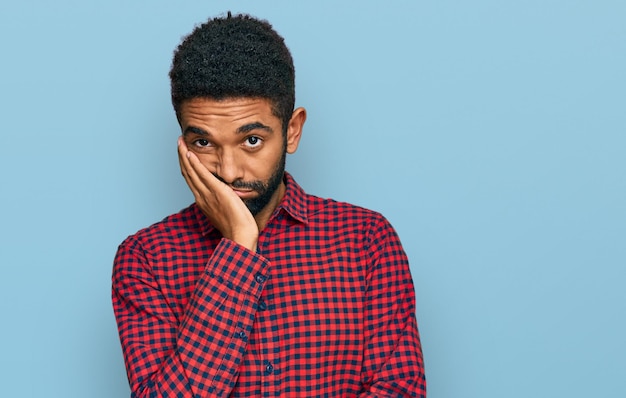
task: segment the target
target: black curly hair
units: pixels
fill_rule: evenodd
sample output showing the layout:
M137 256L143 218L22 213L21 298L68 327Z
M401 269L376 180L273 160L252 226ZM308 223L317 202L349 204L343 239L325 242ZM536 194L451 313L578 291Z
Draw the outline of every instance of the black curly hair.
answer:
M291 55L281 36L274 30L269 22L244 14L232 16L229 11L227 16L210 19L205 23L196 27L181 43L175 51L169 76L171 81L171 95L175 113L179 116L180 106L184 101L199 97L220 100L228 98L255 97L267 99L272 102L272 113L282 121L283 133L285 133L294 108L295 98L295 71Z

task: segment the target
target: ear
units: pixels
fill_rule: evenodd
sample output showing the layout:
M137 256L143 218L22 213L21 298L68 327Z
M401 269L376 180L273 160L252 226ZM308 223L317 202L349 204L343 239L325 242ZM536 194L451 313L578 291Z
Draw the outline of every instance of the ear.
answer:
M297 150L302 134L303 126L306 120L306 111L303 107L299 107L293 111L293 113L288 125L287 130L287 153L292 154Z

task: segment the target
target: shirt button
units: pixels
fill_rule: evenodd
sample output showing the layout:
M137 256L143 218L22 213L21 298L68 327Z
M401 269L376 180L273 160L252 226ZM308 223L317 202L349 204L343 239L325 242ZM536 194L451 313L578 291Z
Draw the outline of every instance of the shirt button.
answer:
M241 331L236 334L240 339L246 340L247 336L245 332L246 331Z
M267 277L261 274L257 274L255 277L255 280L260 284L264 283L267 279Z
M265 301L264 300L260 300L258 303L258 310L263 311L265 311L267 309L267 305Z
M270 363L268 363L265 368L267 374L271 374L273 372L274 368L272 364Z

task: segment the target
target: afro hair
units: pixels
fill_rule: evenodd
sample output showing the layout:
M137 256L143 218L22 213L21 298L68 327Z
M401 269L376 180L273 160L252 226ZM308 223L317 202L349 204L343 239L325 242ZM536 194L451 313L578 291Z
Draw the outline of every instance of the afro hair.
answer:
M268 22L245 14L233 16L228 12L227 16L211 19L195 28L181 43L175 51L170 72L172 103L178 116L182 102L197 97L219 100L230 98L254 97L271 100L273 113L282 121L284 133L293 110L295 101L295 71L291 55L283 39Z

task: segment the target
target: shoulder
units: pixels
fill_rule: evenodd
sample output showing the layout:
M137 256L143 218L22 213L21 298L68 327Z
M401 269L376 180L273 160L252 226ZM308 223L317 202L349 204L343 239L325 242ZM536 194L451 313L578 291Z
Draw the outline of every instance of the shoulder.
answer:
M309 195L308 199L309 207L308 228L316 237L323 236L337 247L345 247L350 249L352 253L363 260L369 273L380 267L392 264L394 270L406 270L408 261L398 234L386 217L379 212L349 203Z
M148 251L164 244L170 243L190 235L201 234L202 227L198 213L199 211L194 204L176 213L168 216L160 221L141 229L135 233L127 237L119 246L124 247L133 248L140 247Z
M346 202L340 201L330 198L324 198L305 192L296 182L290 174L285 173L287 189L282 205L285 210L295 218L310 225L325 224L334 227L362 226L366 224L386 223L386 219L378 212Z
M335 222L344 225L351 226L371 231L379 229L393 229L390 223L380 212L353 204L328 198L322 198L312 195L307 195L309 220L313 222Z

